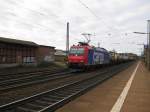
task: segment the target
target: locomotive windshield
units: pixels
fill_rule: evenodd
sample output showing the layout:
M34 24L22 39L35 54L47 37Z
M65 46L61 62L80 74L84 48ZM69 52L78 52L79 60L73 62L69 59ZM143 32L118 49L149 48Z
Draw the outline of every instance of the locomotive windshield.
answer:
M83 55L84 53L84 48L71 48L70 50L70 54L75 55Z

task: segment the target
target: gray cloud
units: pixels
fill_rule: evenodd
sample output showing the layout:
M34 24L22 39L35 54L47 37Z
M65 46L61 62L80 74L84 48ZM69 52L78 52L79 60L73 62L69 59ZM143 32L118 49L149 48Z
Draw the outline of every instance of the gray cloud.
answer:
M137 46L136 43L146 43L146 35L138 35L131 33L134 31L141 31L146 32L146 22L150 17L149 11L150 9L150 4L149 0L89 0L81 0L99 17L97 18L92 14L82 5L76 0L0 0L0 36L2 36L14 38L34 41L40 44L51 45L58 47L56 48L61 48L65 49L66 24L68 20L70 23L70 43L73 44L79 41L83 41L85 39L81 35L81 33L86 32L91 33L97 35L92 37L92 41L91 44L97 45L97 42L100 42L103 47L110 50L115 49L120 52L129 52L140 53L138 49L143 47L141 46ZM121 43L119 44L112 44L114 43Z

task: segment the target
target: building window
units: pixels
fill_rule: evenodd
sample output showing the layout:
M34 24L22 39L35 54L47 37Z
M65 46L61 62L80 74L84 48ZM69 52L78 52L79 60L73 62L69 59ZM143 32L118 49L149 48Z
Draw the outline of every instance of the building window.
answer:
M23 57L23 63L34 63L35 61L35 57Z

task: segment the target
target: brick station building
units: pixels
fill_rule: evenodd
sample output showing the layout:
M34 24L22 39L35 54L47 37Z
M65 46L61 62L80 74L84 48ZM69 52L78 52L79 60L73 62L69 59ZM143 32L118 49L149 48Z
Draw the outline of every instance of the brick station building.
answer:
M39 45L33 42L20 40L15 39L11 39L2 37L0 37L0 67L7 67L21 65L35 65L39 64L43 62L50 62L54 61L54 59L55 47L49 46Z
M55 47L42 45L39 45L38 48L37 52L37 56L35 57L37 57L37 61L39 64L43 62L53 62L55 59Z

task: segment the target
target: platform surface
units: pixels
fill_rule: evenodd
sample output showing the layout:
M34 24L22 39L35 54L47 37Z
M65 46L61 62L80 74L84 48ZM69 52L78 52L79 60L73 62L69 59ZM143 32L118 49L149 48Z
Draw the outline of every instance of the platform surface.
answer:
M138 62L128 68L122 72L116 75L112 78L106 81L90 91L67 104L63 107L57 110L56 112L150 112L150 72L147 71L143 63L142 62ZM127 89L128 87L128 91L127 91L125 96L121 96L124 95L124 90ZM131 77L133 77L133 80L131 81ZM136 69L137 67L137 71ZM135 71L135 75L134 73Z

